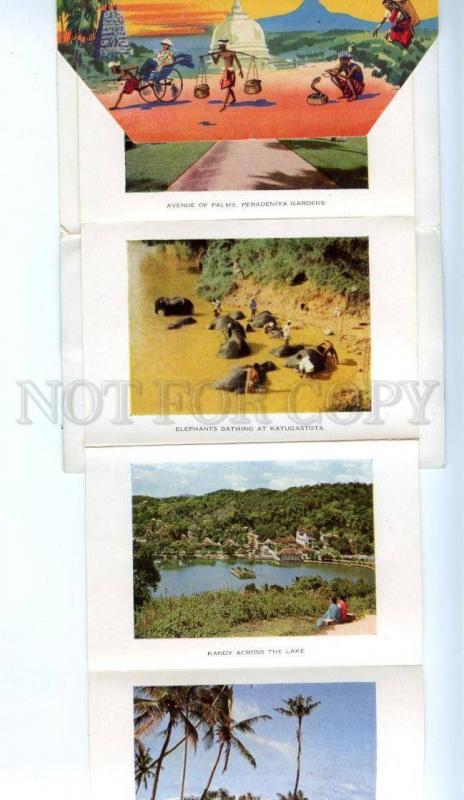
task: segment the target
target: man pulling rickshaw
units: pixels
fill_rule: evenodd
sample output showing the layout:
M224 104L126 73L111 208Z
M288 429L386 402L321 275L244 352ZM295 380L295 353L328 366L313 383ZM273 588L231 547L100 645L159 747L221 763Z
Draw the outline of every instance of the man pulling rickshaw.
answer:
M117 110L124 96L137 92L144 102L151 103L157 101L172 102L178 99L182 91L183 85L182 75L176 67L183 66L192 69L194 65L191 55L185 54L175 55L172 43L169 39L163 39L161 44L159 52L152 58L146 60L141 67L137 65L123 65L119 62L109 62L108 66L112 75L125 82L115 103L110 110Z

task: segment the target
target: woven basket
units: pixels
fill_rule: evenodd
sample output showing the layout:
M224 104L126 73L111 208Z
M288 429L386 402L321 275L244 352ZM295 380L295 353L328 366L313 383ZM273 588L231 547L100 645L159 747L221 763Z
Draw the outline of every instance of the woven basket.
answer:
M328 103L328 96L322 93L316 97L312 95L311 94L307 96L307 103L310 105L324 105Z
M250 95L259 94L262 90L262 83L260 79L253 78L245 81L244 89L245 93Z
M210 92L209 85L207 84L200 84L194 88L194 97L198 99L205 99L209 96Z

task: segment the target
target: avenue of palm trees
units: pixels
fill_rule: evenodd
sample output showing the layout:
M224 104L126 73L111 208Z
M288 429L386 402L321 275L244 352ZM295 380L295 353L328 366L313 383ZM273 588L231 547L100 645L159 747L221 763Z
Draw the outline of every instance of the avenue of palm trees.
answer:
M238 759L243 759L254 768L258 766L255 758L243 741L242 734L249 736L254 734L256 725L263 725L272 718L270 714L262 714L238 720L233 717L234 689L231 685L172 687L145 687L136 689L134 701L135 755L135 780L137 793L141 787L148 791L150 800L158 798L160 777L163 769L169 766L169 755L180 750L182 754L180 772L178 778L179 800L260 800L248 792L237 798L222 788L213 791L213 782L218 773L226 773L231 762L239 767ZM321 704L311 698L300 695L282 701L283 706L272 710L277 713L294 719L296 724L296 775L293 789L284 795L276 792L278 800L308 800L299 788L304 720ZM192 797L186 795L186 783L191 757L200 745L211 751L210 767L204 778L204 787L200 796ZM153 734L160 735L159 751L155 756L143 741Z

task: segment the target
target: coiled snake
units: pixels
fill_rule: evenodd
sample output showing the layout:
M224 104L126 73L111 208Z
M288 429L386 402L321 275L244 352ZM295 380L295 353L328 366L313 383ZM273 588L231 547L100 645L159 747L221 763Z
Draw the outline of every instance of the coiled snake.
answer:
M311 84L311 87L314 91L307 96L307 103L311 105L322 105L327 104L329 100L328 95L318 90L317 86L321 80L320 76L314 79Z

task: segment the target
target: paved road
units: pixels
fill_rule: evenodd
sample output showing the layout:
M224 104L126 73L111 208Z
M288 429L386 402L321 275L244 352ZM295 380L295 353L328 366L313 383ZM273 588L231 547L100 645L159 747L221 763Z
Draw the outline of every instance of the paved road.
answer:
M169 187L169 191L212 191L276 189L335 189L337 185L320 171L275 139L219 141Z

